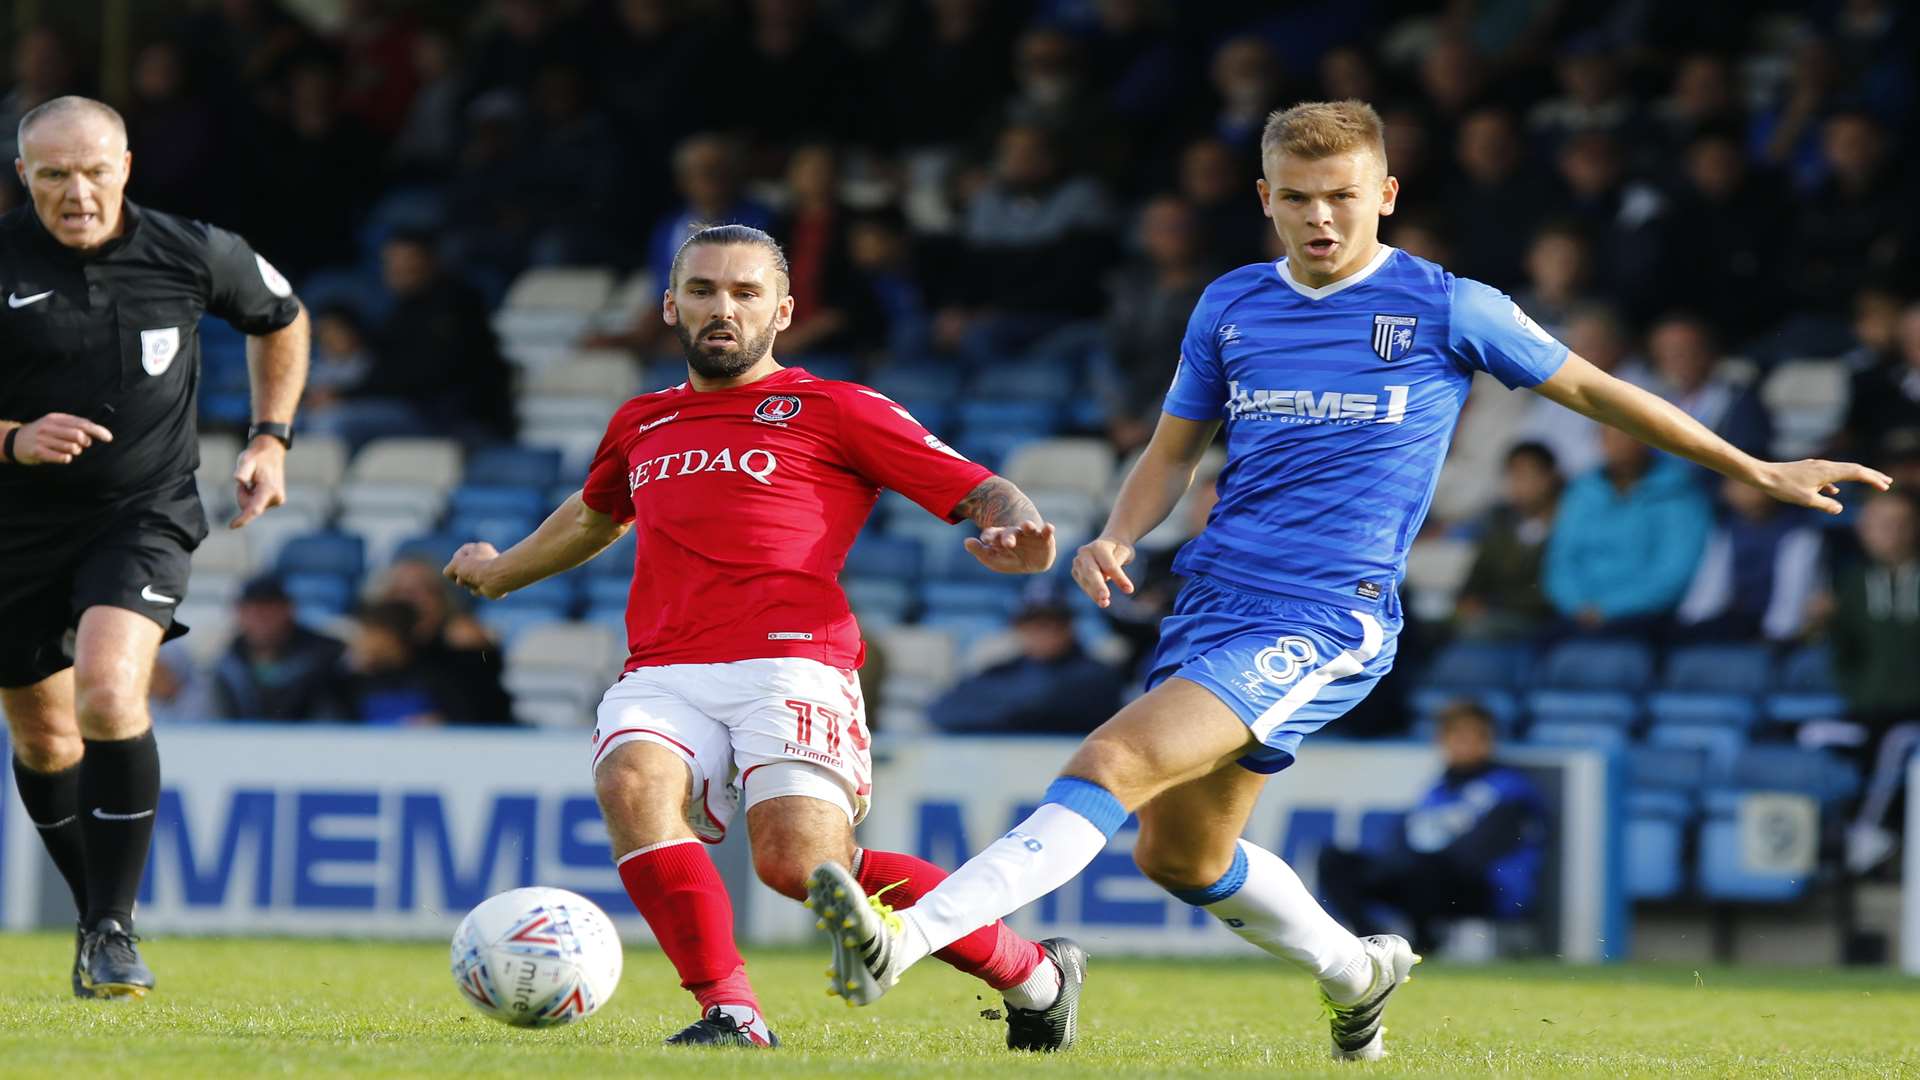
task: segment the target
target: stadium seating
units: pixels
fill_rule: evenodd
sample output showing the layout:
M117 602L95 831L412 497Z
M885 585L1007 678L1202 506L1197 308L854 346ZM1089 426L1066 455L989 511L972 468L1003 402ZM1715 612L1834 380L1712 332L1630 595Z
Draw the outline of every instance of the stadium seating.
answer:
M1849 394L1850 370L1838 360L1804 359L1785 362L1776 367L1760 387L1761 401L1776 422L1772 453L1781 460L1794 460L1814 454L1839 428L1845 416Z
M1542 659L1536 674L1537 685L1561 689L1606 690L1628 692L1644 690L1651 685L1655 666L1653 650L1641 643L1621 640L1573 640L1551 649Z
M1823 752L1787 746L1758 746L1742 751L1728 769L1725 786L1708 791L1704 800L1706 819L1701 828L1698 886L1703 896L1716 900L1777 903L1803 895L1812 882L1804 869L1773 869L1768 863L1794 864L1793 850L1819 849L1821 808L1830 808L1857 791L1858 777L1849 765ZM1747 807L1749 797L1757 795L1800 796L1810 804L1808 812L1796 813L1792 802L1764 811ZM1742 823L1743 808L1755 819Z

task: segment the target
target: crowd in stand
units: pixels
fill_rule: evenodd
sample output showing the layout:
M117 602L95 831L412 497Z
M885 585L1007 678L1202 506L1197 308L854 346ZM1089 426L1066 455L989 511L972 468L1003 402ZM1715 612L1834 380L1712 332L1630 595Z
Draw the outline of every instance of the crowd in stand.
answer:
M314 27L272 0L224 0L141 45L131 68L132 199L239 229L299 283L316 316L315 366L301 425L358 443L375 434L436 433L477 445L514 435L515 372L488 328L489 309L526 267L587 264L652 275L654 297L678 242L695 222L736 221L768 227L787 245L799 314L777 349L790 362L830 355L869 375L909 361L965 371L1058 365L1096 407L1073 422L1127 453L1146 439L1195 298L1219 272L1279 254L1253 194L1260 129L1269 111L1301 99L1363 97L1380 107L1402 194L1384 240L1503 289L1586 359L1663 395L1753 453L1844 453L1897 476L1895 494L1854 498L1838 524L1774 505L1528 396L1476 384L1421 540L1474 547L1457 603L1410 634L1402 667L1418 669L1421 640L1621 634L1656 640L1831 641L1839 685L1877 725L1920 715L1920 550L1912 492L1920 487L1920 222L1899 177L1914 158L1917 20L1895 2L1628 5L1120 0L496 0L479 6L347 0L339 27ZM205 686L216 715L500 723L508 714L478 628L399 566L359 611L346 646L303 629L272 580L251 585L238 602L240 635ZM1020 610L1023 657L966 689L968 699L1088 700L1089 659L1051 599ZM49 96L98 88L70 42L42 28L18 38L0 129ZM1812 432L1759 392L1782 366L1809 358L1845 382L1840 422ZM597 330L579 345L629 350L639 365L678 355L647 300L624 327ZM1023 712L932 708L933 721L962 730L1023 728ZM1151 642L1151 605L1114 627L1135 654Z

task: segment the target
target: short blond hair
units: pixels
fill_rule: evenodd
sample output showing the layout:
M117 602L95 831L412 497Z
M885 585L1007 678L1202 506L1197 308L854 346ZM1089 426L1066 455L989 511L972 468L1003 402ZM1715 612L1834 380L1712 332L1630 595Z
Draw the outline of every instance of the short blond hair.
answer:
M1276 154L1286 154L1308 159L1318 159L1360 150L1370 150L1377 155L1385 169L1386 157L1383 122L1373 107L1363 101L1346 100L1335 102L1306 102L1270 114L1260 142L1263 163Z

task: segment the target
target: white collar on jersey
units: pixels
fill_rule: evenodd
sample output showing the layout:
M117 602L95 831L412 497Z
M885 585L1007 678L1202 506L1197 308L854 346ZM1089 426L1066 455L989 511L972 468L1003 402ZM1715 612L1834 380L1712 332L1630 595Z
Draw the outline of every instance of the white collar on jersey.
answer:
M1318 300L1365 281L1381 268L1396 249L1386 244L1380 244L1379 249L1366 266L1350 276L1320 287L1311 287L1298 282L1291 274L1287 259L1283 257L1274 263L1279 278L1292 289L1306 298Z

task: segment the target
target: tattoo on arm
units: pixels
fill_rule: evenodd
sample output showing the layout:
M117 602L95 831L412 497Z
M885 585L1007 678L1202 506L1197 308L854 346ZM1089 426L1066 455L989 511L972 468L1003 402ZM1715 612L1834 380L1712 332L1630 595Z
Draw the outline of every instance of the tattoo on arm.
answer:
M974 489L955 507L955 511L982 529L997 526L1007 526L1027 522L1039 523L1043 520L1036 506L1016 485L1002 477L994 476L984 481Z

